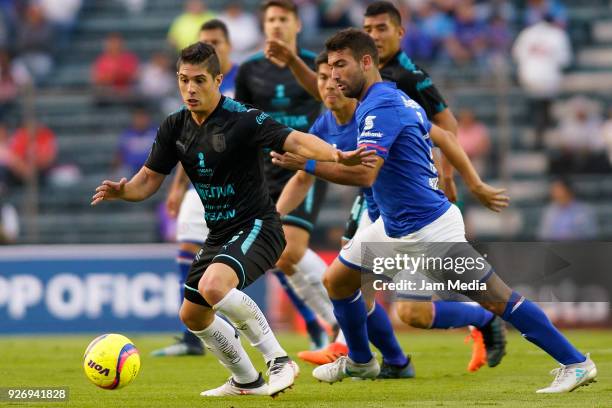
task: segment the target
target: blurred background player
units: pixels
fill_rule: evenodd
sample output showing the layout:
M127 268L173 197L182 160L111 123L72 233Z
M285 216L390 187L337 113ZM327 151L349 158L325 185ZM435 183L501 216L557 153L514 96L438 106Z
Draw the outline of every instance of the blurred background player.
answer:
M456 136L457 130L457 122L453 114L426 71L414 64L400 48L404 32L399 11L391 2L378 1L369 5L365 12L364 29L375 42L380 58L378 66L383 80L395 82L400 89L421 105L432 122ZM401 319L406 323L414 327L426 329L437 328L443 329L470 326L470 336L474 342L472 359L468 365L469 371L474 371L485 363L483 356L487 355L487 363L492 367L498 365L505 354L505 339L502 322L481 307L462 302L432 301L403 299L398 311ZM288 64L300 83L313 95L320 98L315 75L297 54L280 42L276 41L271 46L269 50L270 55ZM308 361L316 364L331 361L342 354L346 346L336 341L318 352L300 353ZM449 162L442 156L441 165L437 166L441 171L443 180L441 186L450 201L455 201L457 197L453 176L453 169ZM354 214L361 215L364 209L357 208L366 204L362 193L355 199ZM376 212L372 210L371 214L375 222ZM352 221L354 228L359 218Z
M289 68L282 62L261 52L253 56L241 65L236 80L236 99L263 110L276 120L296 130L307 131L321 111L321 104L305 91L294 78ZM277 265L302 301L332 328L337 327L330 303L320 278L326 267L325 263L315 252L308 248L310 238L325 196L327 186L324 181L317 181L300 207L282 219L287 245ZM302 58L312 70L316 54L298 47L297 38L301 26L296 5L290 0L267 0L261 6L264 32L267 42L280 41ZM294 173L271 164L268 158L266 164L266 178L273 201L277 200L284 186ZM321 331L314 346L326 346L327 335ZM312 339L315 335L316 320L307 323ZM277 275L282 282L284 277L279 273Z

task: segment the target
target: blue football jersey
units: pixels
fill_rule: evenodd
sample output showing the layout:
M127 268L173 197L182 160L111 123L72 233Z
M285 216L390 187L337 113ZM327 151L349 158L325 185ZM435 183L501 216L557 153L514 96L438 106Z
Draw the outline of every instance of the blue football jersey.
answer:
M338 124L331 110L327 110L318 117L310 129L309 133L316 135L328 143L333 145L340 150L345 151L355 150L357 147L357 141L358 129L355 114L348 123L342 125ZM366 200L369 218L374 222L379 216L379 211L373 199L373 195L370 188L362 188L361 190Z
M357 109L355 114L358 126L358 145L373 149L385 161L372 188L373 196L382 217L387 235L396 238L408 235L428 225L447 211L451 204L438 188L438 176L433 162L432 149L433 145L429 135L431 125L423 109L403 92L397 89L395 83L379 82L370 87Z

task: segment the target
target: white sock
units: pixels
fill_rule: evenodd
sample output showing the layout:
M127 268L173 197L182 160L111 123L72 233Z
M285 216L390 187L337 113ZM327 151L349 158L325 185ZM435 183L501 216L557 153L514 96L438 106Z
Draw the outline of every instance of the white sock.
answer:
M213 323L202 331L190 331L203 341L206 346L218 359L220 363L230 371L235 381L241 384L247 384L255 381L259 378L259 374L253 365L249 357L243 347L234 327L218 316L215 316Z
M219 312L226 316L232 323L249 341L251 345L259 350L263 355L266 362L274 359L274 358L287 356L286 352L280 345L270 327L265 317L255 302L246 294L236 289L231 289L222 300L213 306L214 310Z
M326 290L322 283L321 277L327 266L323 260L313 251L308 249L302 259L295 267L295 273L287 278L292 287L298 296L320 317L330 326L338 325L333 312L333 307Z

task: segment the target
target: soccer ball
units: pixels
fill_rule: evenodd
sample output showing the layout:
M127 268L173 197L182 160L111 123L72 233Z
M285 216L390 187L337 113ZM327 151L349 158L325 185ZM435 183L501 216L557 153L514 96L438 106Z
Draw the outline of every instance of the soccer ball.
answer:
M140 367L140 357L138 351L129 338L119 334L104 334L94 339L88 346L84 355L83 366L86 376L92 383L101 388L110 390L124 387L131 383L138 374Z

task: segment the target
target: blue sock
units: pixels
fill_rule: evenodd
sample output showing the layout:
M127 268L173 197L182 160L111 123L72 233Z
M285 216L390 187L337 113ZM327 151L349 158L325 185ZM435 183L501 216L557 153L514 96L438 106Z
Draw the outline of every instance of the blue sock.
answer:
M355 363L367 363L373 358L369 346L367 324L367 309L360 290L358 290L353 294L346 298L337 300L331 299L334 309L334 313L339 325L343 332L349 349L349 356Z
M480 328L484 326L492 320L495 315L478 305L452 301L443 301L439 300L433 302L434 312L434 316L431 328L443 329L464 327L470 325Z
M181 294L181 298L183 297L184 287L185 282L187 278L191 265L196 254L189 251L179 250L176 260L180 275L180 284L179 289ZM183 335L183 342L192 345L199 347L203 347L200 339L188 330L184 328Z
M367 333L370 341L381 353L385 362L392 365L399 366L404 366L408 361L401 348L394 333L391 323L386 312L382 306L377 303L375 303L372 311L368 314L367 321Z
M522 333L525 338L545 351L561 364L566 365L583 362L587 358L575 348L553 325L540 307L526 299L517 293L513 292L501 317L510 323L518 330Z
M299 298L293 289L289 284L287 279L284 273L278 269L274 269L273 272L278 279L283 288L287 294L292 303L298 311L304 320L307 324L313 321L317 320L315 313Z

